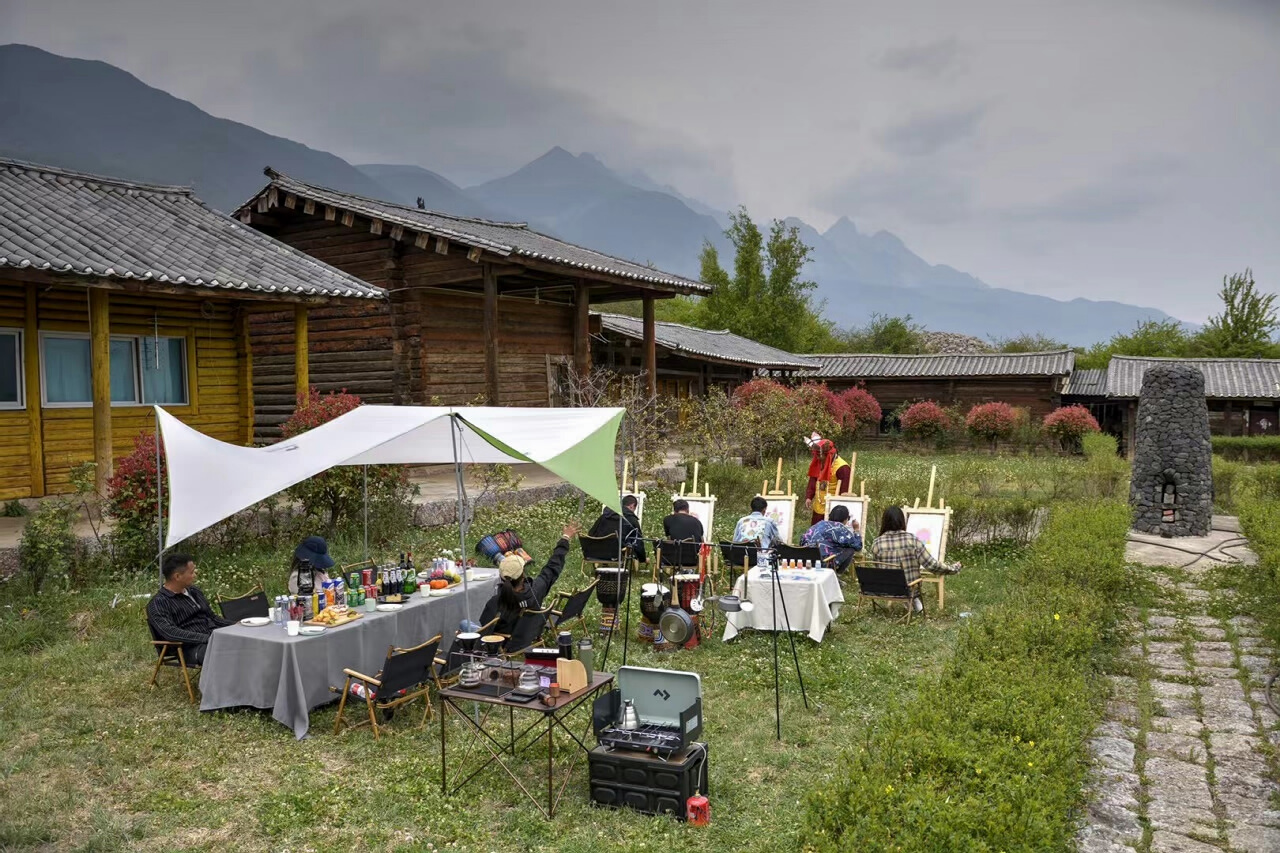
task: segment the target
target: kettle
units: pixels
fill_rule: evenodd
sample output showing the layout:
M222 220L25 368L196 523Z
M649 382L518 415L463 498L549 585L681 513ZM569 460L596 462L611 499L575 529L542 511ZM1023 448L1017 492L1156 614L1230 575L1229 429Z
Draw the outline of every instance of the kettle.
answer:
M625 701L621 728L624 730L635 730L639 728L639 722L638 715L634 706L634 700L629 699Z

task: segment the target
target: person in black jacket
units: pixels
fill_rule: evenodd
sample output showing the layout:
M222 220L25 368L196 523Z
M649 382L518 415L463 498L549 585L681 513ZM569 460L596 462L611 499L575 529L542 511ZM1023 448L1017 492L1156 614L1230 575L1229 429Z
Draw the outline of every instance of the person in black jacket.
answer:
M565 558L572 538L578 534L577 522L571 522L562 529L562 536L545 565L536 577L530 580L525 577L525 564L522 558L514 555L504 557L499 566L500 578L496 592L484 606L479 623L486 625L497 616L498 621L491 631L497 634L512 634L523 610L530 609L542 609L544 601L563 570Z
M603 512L590 529L588 535L592 537L605 537L611 534L617 535L621 525L621 538L624 545L631 549L631 553L638 562L647 563L647 556L640 528L640 521L635 511L638 506L638 499L633 495L626 495L621 499L622 512L621 516L608 507L604 507Z
M195 666L201 665L212 630L236 624L215 614L201 590L195 586L196 566L189 556L177 553L166 556L162 566L164 583L147 604L147 616L149 623L161 639L182 642L185 664Z
M668 539L675 540L691 540L699 542L704 541L704 530L701 521L697 518L690 514L688 501L682 499L678 499L673 502L673 513L665 517L663 521L664 532Z

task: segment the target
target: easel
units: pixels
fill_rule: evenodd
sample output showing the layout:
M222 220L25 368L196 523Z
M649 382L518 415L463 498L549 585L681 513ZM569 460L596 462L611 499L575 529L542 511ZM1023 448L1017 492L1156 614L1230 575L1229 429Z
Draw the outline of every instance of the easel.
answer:
M829 519L832 508L836 505L844 505L850 509L850 518L858 522L860 526L860 531L865 536L869 506L869 501L865 492L865 480L859 481L859 493L852 492L854 477L856 470L857 452L852 452L850 462L850 492L826 497L824 517Z
M937 544L937 553L933 555L939 564L945 562L952 508L945 506L945 500L940 498L938 508L933 508L932 501L936 476L936 465L931 468L930 479L925 507L920 507L918 497L912 507L903 507L909 531L912 516L942 516L941 532ZM939 612L943 612L945 605L945 583L946 575L924 572L920 575L922 581L937 585Z
M636 498L637 502L635 513L638 519L642 521L646 493L639 490L638 484L638 480L635 476L634 471L630 471L630 459L624 456L623 472L622 473L620 497L630 494ZM628 472L632 474L631 489L628 491Z
M679 495L673 495L673 499L684 499L690 504L690 514L702 521L704 532L704 539L709 540L712 535L716 497L711 492L709 483L703 483L701 494L699 490L698 478L699 472L699 463L695 461L692 486L692 490L686 493L686 482L681 483Z
M765 499L767 504L765 512L767 516L773 517L778 526L780 542L791 543L794 532L796 507L798 496L793 493L791 479L787 480L786 492L781 491L781 478L783 459L778 457L774 488L770 491L768 480L763 481L759 496Z

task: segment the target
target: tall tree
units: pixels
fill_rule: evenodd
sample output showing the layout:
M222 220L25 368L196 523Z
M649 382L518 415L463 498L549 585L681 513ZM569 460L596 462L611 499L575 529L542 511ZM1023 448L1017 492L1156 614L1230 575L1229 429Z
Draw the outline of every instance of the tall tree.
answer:
M873 313L869 322L863 327L852 328L835 335L838 351L856 353L918 354L928 351L922 326L912 323L912 316L896 317Z
M1179 321L1173 319L1163 320L1152 319L1138 323L1131 332L1115 334L1108 342L1096 344L1076 358L1076 366L1080 368L1105 368L1112 355L1144 356L1149 357L1187 357L1192 339L1186 329Z
M1245 358L1274 357L1278 349L1273 339L1280 324L1275 306L1276 294L1258 292L1251 270L1247 268L1244 273L1225 277L1219 295L1223 303L1223 312L1211 317L1203 328L1193 339L1192 348L1195 354L1210 357Z

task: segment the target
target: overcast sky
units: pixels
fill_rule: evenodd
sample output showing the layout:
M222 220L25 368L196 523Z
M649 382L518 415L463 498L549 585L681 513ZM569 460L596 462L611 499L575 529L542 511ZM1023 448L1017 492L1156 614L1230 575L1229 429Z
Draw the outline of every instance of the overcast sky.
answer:
M1280 0L911 0L860 2L526 0L519 2L396 0L82 0L0 0L0 37L77 57L103 59L207 110L360 162L416 163L466 185L507 173L555 145L592 153L619 170L639 169L719 208L745 203L755 218L796 215L823 229L846 214L864 231L890 229L930 262L950 264L994 284L1065 298L1080 296L1154 305L1196 322L1215 310L1222 275L1251 265L1261 288L1280 290Z

